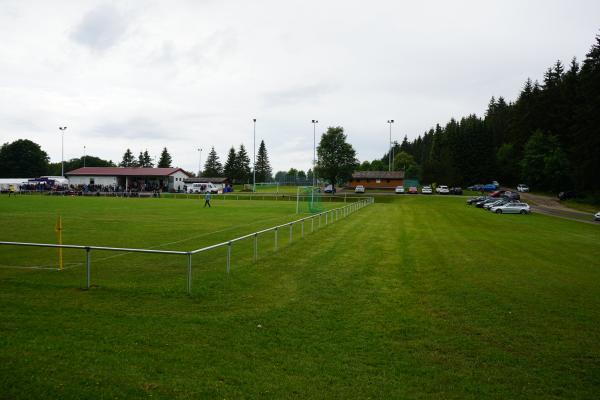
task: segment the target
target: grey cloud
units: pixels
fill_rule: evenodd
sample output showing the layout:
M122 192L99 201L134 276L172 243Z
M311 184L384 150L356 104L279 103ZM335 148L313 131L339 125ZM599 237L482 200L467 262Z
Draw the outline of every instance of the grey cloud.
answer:
M127 18L123 15L112 5L108 4L104 4L98 6L87 13L73 31L70 36L72 40L80 44L95 50L102 51L114 46L125 34L128 27Z
M271 92L266 94L263 99L266 106L272 107L282 105L288 105L317 100L319 98L324 95L332 93L338 90L340 86L333 84L325 84L320 83L316 84L299 86L279 91Z
M139 117L121 121L112 121L95 126L91 131L91 135L99 137L106 138L149 139L167 138L169 135L157 122L143 117Z

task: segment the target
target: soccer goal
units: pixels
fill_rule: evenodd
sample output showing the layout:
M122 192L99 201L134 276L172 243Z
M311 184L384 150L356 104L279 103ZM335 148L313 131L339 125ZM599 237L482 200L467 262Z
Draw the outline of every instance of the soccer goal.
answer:
M297 214L302 213L308 213L312 214L317 213L323 211L323 206L321 200L321 191L319 187L307 186L300 186L297 188L296 211Z

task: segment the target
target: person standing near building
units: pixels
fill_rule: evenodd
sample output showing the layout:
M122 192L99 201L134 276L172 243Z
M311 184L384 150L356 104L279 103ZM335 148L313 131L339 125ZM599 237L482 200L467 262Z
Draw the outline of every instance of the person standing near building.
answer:
M210 199L211 201L211 195L210 191L207 191L205 194L204 198L205 200L204 207L206 207L208 205L209 208L211 208Z

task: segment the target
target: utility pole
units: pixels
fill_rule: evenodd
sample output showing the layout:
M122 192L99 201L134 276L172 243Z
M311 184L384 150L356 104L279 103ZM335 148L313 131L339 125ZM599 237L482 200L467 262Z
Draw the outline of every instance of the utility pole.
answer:
M256 118L254 118L253 121L253 192L256 192L256 141Z
M62 135L61 142L61 176L64 177L64 132L67 128L67 126L59 126L58 128L61 132L61 137Z
M392 119L387 121L387 122L389 125L389 167L389 171L392 171L392 162L393 164L392 155L392 138L391 140L392 134L392 125L394 122L394 120Z

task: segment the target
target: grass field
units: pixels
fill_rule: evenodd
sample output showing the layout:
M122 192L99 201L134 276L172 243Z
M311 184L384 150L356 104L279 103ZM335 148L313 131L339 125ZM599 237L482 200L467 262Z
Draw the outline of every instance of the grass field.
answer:
M56 258L56 250L46 254L0 246L0 354L0 398L378 398L511 399L596 398L600 390L600 227L541 215L498 215L465 206L461 198L400 196L388 203L371 205L298 241L283 243L278 253L269 250L272 237L259 245L264 251L256 265L248 255L250 250L239 247L231 274L225 274L223 253L194 259L194 293L185 295L185 260L126 255L106 260L93 259L93 290L80 290L84 272L80 265L64 271L13 268L8 266L42 265ZM89 198L0 197L0 240L53 241L53 220L58 212L65 218L65 242L107 245L191 249L295 218L293 203L265 201L223 201L206 211L194 200ZM68 262L77 263L82 254L68 255Z

